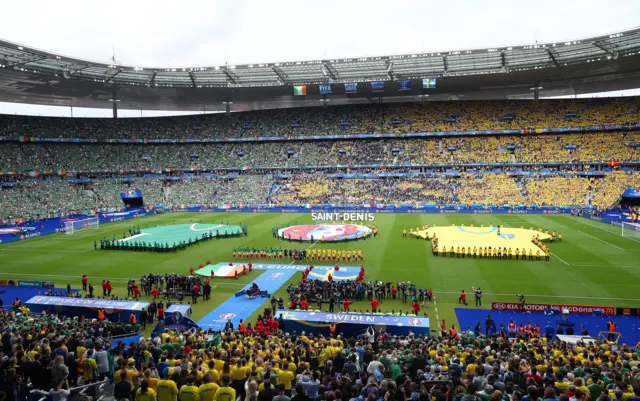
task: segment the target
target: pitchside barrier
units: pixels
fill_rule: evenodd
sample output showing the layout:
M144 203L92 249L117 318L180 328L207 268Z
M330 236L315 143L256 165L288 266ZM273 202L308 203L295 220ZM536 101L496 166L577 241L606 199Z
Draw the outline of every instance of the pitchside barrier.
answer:
M286 310L281 312L284 322L284 330L288 333L295 332L299 334L303 332L309 333L320 334L327 336L331 334L331 325L335 325L337 334L343 334L349 337L355 337L365 332L370 326L376 331L383 331L395 335L408 335L412 333L421 336L430 336L430 323L429 318L417 316L405 316L381 314L341 313L334 313Z
M45 311L48 313L57 313L64 316L72 317L83 316L90 319L98 318L98 312L101 308L105 311L107 320L114 321L127 322L132 313L140 320L140 313L143 308L148 308L149 302L126 301L116 300L108 300L93 298L60 297L42 296L38 295L25 302L25 303L33 313L40 313Z
M559 315L566 311L570 314L589 314L614 315L619 314L616 307L610 306L594 306L565 304L549 304L527 303L523 305L517 302L492 302L492 310L505 311L539 312L543 312L552 315Z

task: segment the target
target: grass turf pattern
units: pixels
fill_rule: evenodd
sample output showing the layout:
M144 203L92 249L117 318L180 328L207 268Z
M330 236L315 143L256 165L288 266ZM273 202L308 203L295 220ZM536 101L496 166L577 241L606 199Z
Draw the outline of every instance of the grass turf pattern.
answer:
M243 213L173 213L101 225L100 229L80 232L73 235L58 234L7 244L0 245L1 268L0 279L46 280L55 282L57 287L65 287L69 281L74 288L79 288L82 274L86 273L98 293L102 279L112 280L115 295L126 296L126 280L151 272L188 274L189 268L204 264L209 260L213 263L230 260L234 247L281 247L301 249L360 249L364 252L365 280L408 281L433 290L436 303L420 311L430 315L433 330L442 318L449 324L456 321L455 309L460 289L470 293L472 286L483 287L485 308L493 301L516 301L516 293L526 294L528 302L537 303L545 302L640 307L640 295L637 284L640 277L640 240L620 236L620 228L577 217L557 215L480 215L392 214L376 215L375 223L379 229L377 237L370 240L341 243L289 243L273 238L272 227L311 223L311 214ZM443 226L459 225L521 227L532 227L562 233L563 241L550 244L551 261L518 263L514 261L487 259L458 259L432 257L430 242L410 236L403 238L401 230L425 224ZM148 253L93 251L93 241L115 235L120 239L129 225L144 226L207 223L224 221L231 225L247 224L250 236L208 241L178 253ZM212 300L194 305L194 320L202 318L240 289L264 272L255 270L251 274L238 280L219 278L213 280ZM409 311L410 305L386 299L381 306L383 311ZM354 303L352 310L366 310L370 305L366 301ZM298 282L301 274L296 274L288 282ZM285 296L284 285L276 295Z

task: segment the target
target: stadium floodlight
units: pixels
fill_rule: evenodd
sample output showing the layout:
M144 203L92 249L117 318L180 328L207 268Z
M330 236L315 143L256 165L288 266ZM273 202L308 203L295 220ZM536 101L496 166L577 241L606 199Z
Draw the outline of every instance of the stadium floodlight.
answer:
M99 221L97 216L87 218L76 220L71 220L65 221L65 227L64 225L65 234L72 235L77 231L85 230L90 229L99 229Z

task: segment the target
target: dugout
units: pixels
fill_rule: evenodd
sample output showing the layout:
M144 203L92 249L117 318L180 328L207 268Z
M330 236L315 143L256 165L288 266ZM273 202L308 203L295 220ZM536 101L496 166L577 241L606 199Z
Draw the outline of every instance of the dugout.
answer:
M55 313L69 317L78 317L83 316L90 319L97 318L99 309L104 309L107 320L114 322L128 322L131 313L134 313L139 321L139 315L143 308L147 308L150 304L146 302L126 301L122 300L108 300L92 298L59 297L43 296L34 296L25 303L32 312L37 313L47 312L48 313Z
M123 191L119 193L124 204L127 209L132 208L140 208L144 207L143 196L142 192L139 190L130 190L126 191Z
M622 195L620 200L620 204L622 208L638 207L640 206L640 188L630 188L625 190Z

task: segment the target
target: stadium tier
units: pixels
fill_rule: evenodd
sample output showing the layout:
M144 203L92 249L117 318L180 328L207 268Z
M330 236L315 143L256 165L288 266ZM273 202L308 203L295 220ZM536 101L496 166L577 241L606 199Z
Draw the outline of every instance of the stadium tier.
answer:
M278 137L303 137L371 133L405 133L525 129L533 131L544 129L620 125L640 122L639 101L637 97L584 100L505 101L430 102L420 103L346 106L322 108L305 108L231 113L194 116L110 120L105 119L29 117L0 115L0 137L87 138L104 140L131 139L235 138Z
M507 173L463 174L455 177L437 176L393 177L373 179L334 179L316 175L294 176L288 179L276 179L271 176L243 174L232 178L212 178L208 176L188 176L156 178L112 179L99 179L74 183L67 179L10 181L0 191L0 213L4 219L26 218L30 219L39 216L95 210L118 210L126 206L119 193L135 189L140 190L146 206L164 205L168 207L178 207L186 205L306 205L321 204L344 205L414 204L499 206L503 205L592 208L602 210L612 207L627 187L640 187L640 173L616 171L594 177L571 174L513 176Z
M22 218L90 210L114 210L133 205L131 200L123 202L120 191L141 190L145 206L223 204L239 205L278 204L399 204L532 205L610 208L626 188L640 185L637 172L640 161L640 132L609 129L640 122L639 101L636 97L593 101L489 102L434 102L424 105L404 104L370 107L361 106L320 109L297 109L169 118L110 120L0 116L0 215L6 218ZM202 142L208 138L236 138L250 140L242 143ZM377 140L343 135L366 132L388 135ZM407 134L428 131L457 136L412 137ZM584 131L534 134L552 128ZM141 139L140 143L104 143L122 139ZM607 132L589 132L589 126L600 127ZM156 139L172 140L177 143L149 143ZM481 136L475 135L468 130L489 130ZM273 136L281 139L265 141L260 138ZM189 143L186 138L196 138L201 143ZM312 139L331 135L326 140Z
M4 173L32 171L52 174L86 172L119 172L123 170L131 172L184 171L210 171L218 169L293 168L377 166L381 165L401 167L444 165L488 164L495 165L514 163L533 164L607 163L613 160L640 163L640 135L636 132L608 132L583 134L476 137L456 137L421 139L367 140L296 142L225 144L126 145L122 144L66 144L7 142L0 146L0 165Z

